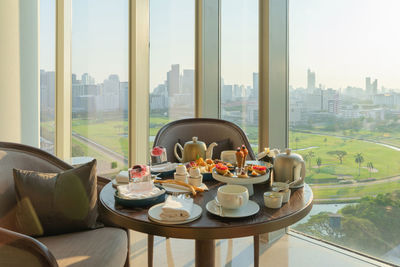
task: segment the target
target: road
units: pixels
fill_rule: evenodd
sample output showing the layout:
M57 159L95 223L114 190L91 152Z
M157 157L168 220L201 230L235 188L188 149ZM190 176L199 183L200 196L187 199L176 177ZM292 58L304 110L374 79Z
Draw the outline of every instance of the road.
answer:
M104 154L115 161L122 165L128 165L128 159L126 158L122 155L113 151L108 148L89 139L75 132L72 132L72 136L85 143L93 149L97 151L102 154Z
M383 183L395 181L399 181L400 180L400 176L396 176L394 177L386 178L382 178L378 180L367 182L362 182L350 184L346 184L328 185L309 185L313 188L317 189L336 188L352 187L367 186Z

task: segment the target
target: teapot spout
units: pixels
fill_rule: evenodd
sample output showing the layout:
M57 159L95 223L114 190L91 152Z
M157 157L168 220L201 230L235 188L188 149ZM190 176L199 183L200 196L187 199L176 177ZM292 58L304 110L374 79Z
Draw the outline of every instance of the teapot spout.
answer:
M212 159L213 151L214 147L217 146L218 146L218 144L214 142L212 143L211 143L207 149L206 154L206 159Z

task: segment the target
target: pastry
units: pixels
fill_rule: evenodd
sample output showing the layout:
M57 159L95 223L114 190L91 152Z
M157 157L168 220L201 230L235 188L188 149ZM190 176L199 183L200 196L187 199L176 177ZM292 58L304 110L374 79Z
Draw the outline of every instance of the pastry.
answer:
M245 163L248 153L248 150L245 145L242 145L241 150L243 153L243 158L244 156L243 161L243 165L244 167Z
M259 176L259 174L253 170L250 175L253 176Z
M206 163L209 164L207 165L214 164L213 160L211 159L206 159Z
M241 173L237 175L239 178L248 178L248 177L247 173L242 171Z
M200 192L204 192L204 189L197 187L191 185L186 183L174 180L155 180L154 183L161 183L159 184L168 183L175 184L179 185L184 186L190 189L190 190L194 197L197 193L196 191Z
M253 170L259 174L263 175L266 174L266 170L267 168L265 166L255 165L253 166Z
M244 155L240 148L238 147L235 154L236 156L237 166L239 169L243 167L243 161Z
M218 174L223 175L224 175L229 171L228 168L228 167L221 163L218 163L215 167L216 170Z
M228 170L223 176L229 177L233 177L234 175Z

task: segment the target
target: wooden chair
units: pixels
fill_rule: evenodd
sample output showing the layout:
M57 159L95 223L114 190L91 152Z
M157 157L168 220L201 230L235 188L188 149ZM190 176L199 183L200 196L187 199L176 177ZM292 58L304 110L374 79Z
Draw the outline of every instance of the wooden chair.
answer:
M233 150L243 144L246 146L249 152L248 159L255 160L256 158L246 135L240 127L233 123L225 120L206 118L192 118L188 119L184 119L171 122L163 126L156 135L153 146L162 146L166 148L167 152L167 160L171 162L178 162L174 154L174 147L176 143L181 143L182 145L186 142L192 140L192 136L197 136L199 140L204 142L208 145L213 142L223 143L225 147L229 144L226 150ZM254 236L254 266L258 266L259 262L259 235ZM153 236L149 235L148 240L148 262L152 264L153 258L153 249L151 245L154 243ZM213 158L220 158L220 151L213 154Z

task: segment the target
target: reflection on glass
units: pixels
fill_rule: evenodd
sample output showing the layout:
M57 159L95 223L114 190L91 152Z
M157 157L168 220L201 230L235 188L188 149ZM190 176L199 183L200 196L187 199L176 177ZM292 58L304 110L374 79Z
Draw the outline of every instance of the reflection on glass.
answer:
M241 127L247 135L254 151L257 152L258 148L258 0L222 0L221 3L221 118L235 123Z
M55 0L42 0L40 3L40 77L40 148L54 155L55 149L54 143L55 139Z
M99 175L111 176L127 166L128 150L128 36L128 0L109 1L105 0L72 0L72 7L72 131L72 155L78 163L87 160L83 157L97 158L98 164L97 171Z
M150 135L149 139L151 147L155 136L160 128L167 123L174 120L192 117L194 116L194 27L195 19L194 21L195 0L150 0Z
M400 125L399 121L400 107L400 78L393 70L400 66L400 38L392 33L392 26L400 24L400 19L396 13L400 5L399 1L351 1L341 0L329 1L307 0L290 1L289 29L290 81L289 98L290 146L305 158L307 168L306 181L313 189L315 200L312 213L296 225L294 229L340 245L366 253L398 265L400 261L398 250L400 242L400 165Z

